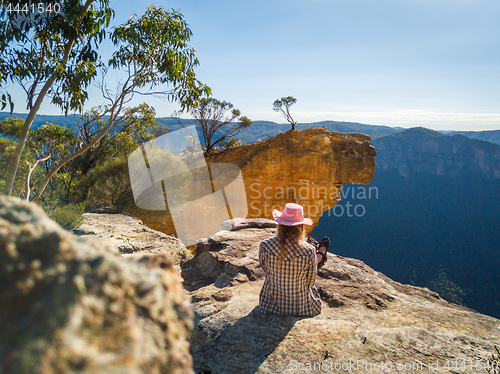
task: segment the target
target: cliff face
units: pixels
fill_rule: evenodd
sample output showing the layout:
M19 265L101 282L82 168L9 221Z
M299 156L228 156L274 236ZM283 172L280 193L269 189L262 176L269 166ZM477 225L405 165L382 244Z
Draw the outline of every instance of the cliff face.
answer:
M345 215L340 217L324 217L314 231L316 237L329 236L334 225L340 255L362 259L370 266L400 282L439 287L438 281L443 273L456 291L450 292L444 297L460 300L470 307L483 313L500 318L500 279L497 272L500 267L500 199L500 145L458 135L449 136L425 128L414 128L371 141L377 150L377 172L370 186L377 187L380 193L376 198L362 200L348 193L336 210L347 204L363 204L367 214L361 219L351 219Z
M314 224L309 230L314 228L323 212L333 207L340 199L340 188L345 183L368 184L373 179L376 166L375 162L376 150L370 144L370 137L362 134L348 134L331 132L323 128L289 131L263 141L230 149L219 153L208 155L206 159L208 166L221 163L234 164L240 168L246 192L248 218L271 218L273 209L282 210L286 202L294 202L304 206L304 213L313 220ZM167 233L175 232L170 217L166 216L160 220L147 211L131 208L129 212L139 217L149 226L157 230ZM233 178L228 175L224 184L230 183ZM191 190L197 193L196 189Z
M488 179L500 179L500 146L480 140L467 138L461 135L448 136L432 130L421 128L413 128L398 133L374 140L373 144L377 147L378 152L377 163L380 170L395 170L404 177L417 173L429 173L433 175L442 175L454 177L461 174L478 174Z

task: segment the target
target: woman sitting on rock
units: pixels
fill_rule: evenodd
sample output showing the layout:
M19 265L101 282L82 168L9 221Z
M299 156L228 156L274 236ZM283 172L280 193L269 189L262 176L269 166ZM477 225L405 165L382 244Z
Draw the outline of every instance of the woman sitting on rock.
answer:
M259 306L261 313L272 314L302 316L313 316L321 313L321 303L318 291L315 286L315 279L317 272L317 268L326 262L327 257L326 253L329 246L329 238L325 237L319 244L311 236L306 242L304 225L312 225L312 220L303 216L303 206L292 203L286 203L283 212L273 210L273 218L279 223L277 236L261 242L259 253L259 261L266 274L266 278L259 299Z

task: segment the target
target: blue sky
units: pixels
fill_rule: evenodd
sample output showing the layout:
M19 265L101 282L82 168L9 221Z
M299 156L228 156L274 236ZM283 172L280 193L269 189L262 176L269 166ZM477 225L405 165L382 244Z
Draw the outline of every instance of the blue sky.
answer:
M420 126L436 129L477 130L500 129L500 1L496 0L286 0L242 1L204 0L140 1L118 0L110 2L116 11L115 24L123 22L132 14L142 14L149 3L181 11L193 32L192 42L200 62L197 72L198 78L213 89L213 97L231 102L252 120L268 120L283 123L285 119L271 109L274 99L290 95L298 98L291 115L299 122L330 120L360 122L369 124L407 127ZM176 105L148 97L137 97L131 104L146 101L155 107L158 116L168 116L178 109ZM58 114L57 108L45 102L39 114ZM88 104L88 108L102 102L97 89Z

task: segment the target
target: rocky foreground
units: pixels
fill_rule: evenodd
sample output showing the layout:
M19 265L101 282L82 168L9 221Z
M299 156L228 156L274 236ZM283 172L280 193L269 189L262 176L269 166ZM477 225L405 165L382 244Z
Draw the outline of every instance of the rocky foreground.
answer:
M119 223L132 218L125 216L116 216L114 222L110 216L102 215L103 226L93 227L95 232L105 233L106 222L115 228L114 240L128 236L137 249L142 248L146 255L127 258L119 252L118 246L112 240L86 236L76 236L66 231L48 217L42 209L35 204L0 195L0 374L67 373L133 374L144 373L192 373L192 361L187 340L193 325L193 316L188 298L182 286L171 256L164 252L170 252L171 246L160 247L140 246L139 235L150 237L156 234L142 225L123 230ZM128 253L130 248L124 245L122 249ZM159 254L150 255L153 250Z
M397 283L359 261L330 254L316 281L323 299L322 314L312 318L263 315L258 311L258 298L264 275L258 263L258 246L260 241L274 235L274 222L265 219L225 221L221 231L199 242L195 257L184 256L183 246L176 239L148 228L132 217L123 215L87 215L76 236L63 230L35 205L0 196L0 374L21 373L291 373L299 372L380 373L414 372L431 373L479 373L500 340L500 321L445 301L429 290ZM181 285L180 270L185 288Z
M82 238L89 237L98 237L103 242L113 247L118 249L123 256L137 259L146 255L150 256L155 255L166 255L171 257L175 264L175 269L180 270L179 264L184 261L191 258L192 254L188 251L183 243L175 237L152 229L143 224L141 220L130 215L124 214L92 213L83 213L83 223L76 229L72 231Z

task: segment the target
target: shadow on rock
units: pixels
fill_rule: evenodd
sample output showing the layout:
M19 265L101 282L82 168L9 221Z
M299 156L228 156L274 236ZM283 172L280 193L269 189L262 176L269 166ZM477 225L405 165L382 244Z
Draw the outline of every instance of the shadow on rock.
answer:
M239 319L231 326L225 328L221 326L222 332L218 335L216 330L208 328L209 323L198 323L191 337L192 342L198 340L196 344L191 344L195 372L201 374L216 373L220 374L229 373L255 373L267 358L285 338L296 322L307 317L271 315L261 314L257 305L248 315ZM213 339L207 339L208 334ZM200 344L203 340L206 344Z

